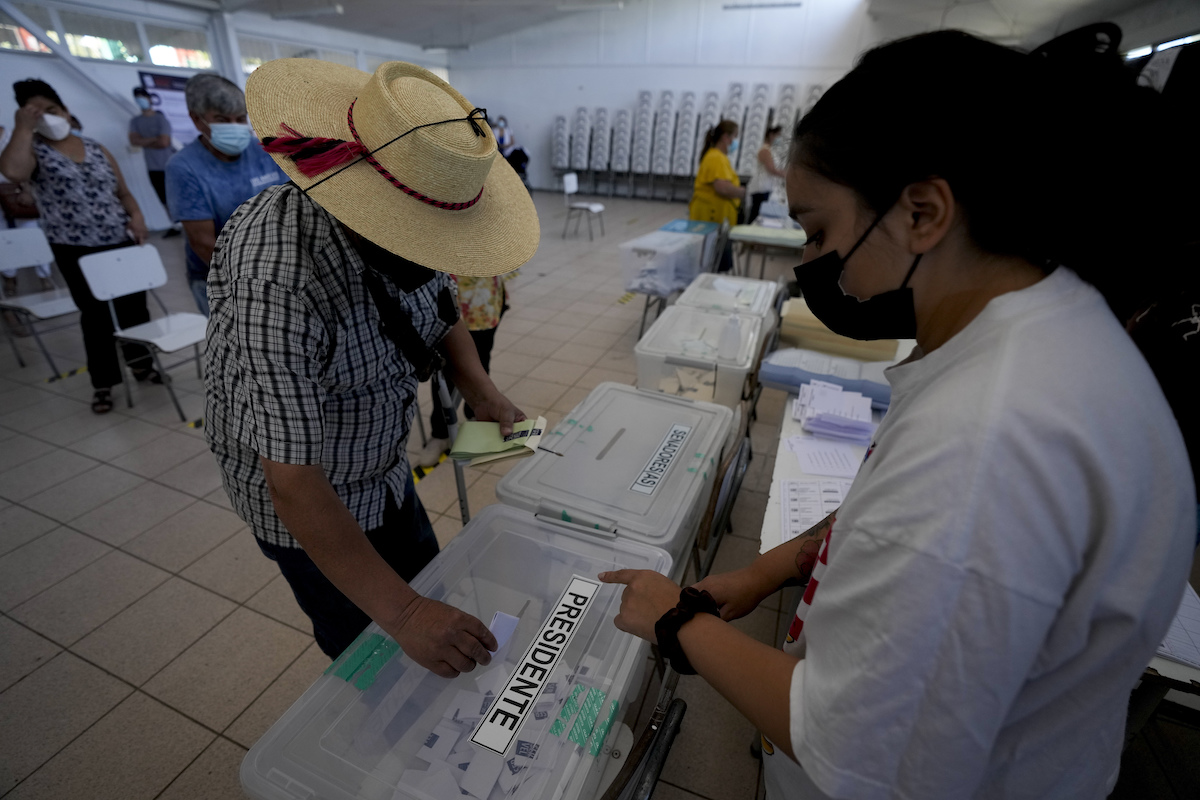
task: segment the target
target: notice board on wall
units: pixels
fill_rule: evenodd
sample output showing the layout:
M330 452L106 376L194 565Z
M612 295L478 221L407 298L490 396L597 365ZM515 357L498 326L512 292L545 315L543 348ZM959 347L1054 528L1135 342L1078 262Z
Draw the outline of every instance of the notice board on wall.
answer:
M151 96L153 108L163 113L171 124L173 138L181 146L185 146L195 139L199 134L192 122L187 110L185 95L185 89L188 78L183 76L139 72L139 81Z

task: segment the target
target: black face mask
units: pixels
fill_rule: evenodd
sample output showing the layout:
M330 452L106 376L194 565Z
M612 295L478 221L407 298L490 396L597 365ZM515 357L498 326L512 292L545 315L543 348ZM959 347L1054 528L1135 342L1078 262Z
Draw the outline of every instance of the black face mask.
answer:
M880 214L843 258L835 251L793 268L803 296L811 312L834 333L858 340L916 338L916 323L913 293L907 285L922 256L917 255L901 286L895 290L886 291L861 301L845 293L839 284L844 265L882 218Z

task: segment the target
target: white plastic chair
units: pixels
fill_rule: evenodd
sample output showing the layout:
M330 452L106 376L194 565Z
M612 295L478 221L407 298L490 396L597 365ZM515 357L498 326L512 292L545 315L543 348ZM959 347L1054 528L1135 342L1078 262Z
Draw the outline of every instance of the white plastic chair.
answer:
M207 318L197 313L170 313L153 290L166 284L167 276L158 252L152 245L141 245L99 252L80 258L79 265L92 293L98 300L107 301L114 328L114 347L122 341L134 342L147 346L182 421L188 421L171 386L171 382L159 358L158 353L172 353L189 346L193 346L194 356L169 366L173 368L194 360L198 377L202 377L199 344L206 339ZM112 300L146 290L154 297L165 316L125 329L120 328ZM126 371L123 367L122 379L125 386L128 406L133 407L132 394ZM118 353L124 368L124 355L118 345Z
M568 172L563 175L564 199L567 206L567 215L562 238L566 238L572 215L578 212L579 216L576 219L576 232L577 234L581 218L586 216L588 221L589 241L593 240L591 220L592 216L598 217L602 236L604 235L603 212L605 207L602 203L571 202L571 196L578 193L578 178L576 173Z
M37 324L78 311L67 289L55 289L36 293L0 299L0 309L11 311L16 318L19 325L23 325L33 336L52 371L52 380L60 375L57 365L41 338ZM16 269L49 263L55 259L41 228L0 229L0 269ZM20 366L24 368L25 362L15 341L13 328L4 314L6 335Z

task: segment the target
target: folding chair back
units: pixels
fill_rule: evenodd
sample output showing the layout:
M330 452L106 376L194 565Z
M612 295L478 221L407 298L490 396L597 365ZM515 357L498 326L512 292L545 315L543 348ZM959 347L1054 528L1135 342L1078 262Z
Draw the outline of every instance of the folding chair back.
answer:
M570 172L563 175L563 183L565 199L569 203L570 196L577 193L579 188L577 172Z
M157 249L150 245L137 245L85 255L79 259L79 265L93 295L97 300L108 301L128 295L161 287L167 283L167 275Z
M54 257L49 244L40 228L0 229L0 268L5 270L36 266L54 261Z

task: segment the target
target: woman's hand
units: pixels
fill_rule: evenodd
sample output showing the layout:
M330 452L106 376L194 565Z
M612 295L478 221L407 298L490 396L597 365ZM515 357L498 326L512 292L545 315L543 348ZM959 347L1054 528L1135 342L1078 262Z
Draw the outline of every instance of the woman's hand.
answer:
M769 577L752 565L731 572L711 575L696 584L694 588L709 592L720 607L721 618L726 621L740 618L751 612L768 596L779 588Z
M17 109L15 116L15 131L24 130L33 132L37 126L45 112L43 109L27 104Z
M602 582L624 584L626 588L622 594L620 610L614 622L617 628L657 644L655 625L660 618L679 603L681 588L670 579L654 571L627 569L601 573L598 577Z
M505 396L497 390L493 390L480 402L472 402L471 406L477 420L497 422L500 424L500 432L502 436L507 436L512 433L514 423L524 421L528 417Z
M140 214L130 218L128 225L128 230L132 239L136 244L141 245L145 243L149 236L149 232L143 217Z

